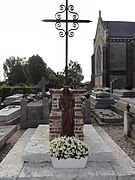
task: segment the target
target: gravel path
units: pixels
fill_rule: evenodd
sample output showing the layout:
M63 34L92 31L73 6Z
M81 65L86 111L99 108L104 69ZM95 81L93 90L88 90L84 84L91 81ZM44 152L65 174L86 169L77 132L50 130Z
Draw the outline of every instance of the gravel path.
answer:
M103 128L106 133L115 141L115 144L116 142L118 146L121 147L121 148L135 163L135 141L132 142L130 139L131 138L125 137L124 136L124 127L119 125L120 126L113 126L109 125L111 126L104 126L100 127ZM92 118L92 125L95 126L99 126L95 120L96 119Z
M128 155L135 163L135 144L130 141L129 138L124 137L123 128L123 126L111 126L107 127L102 127L108 134ZM17 142L20 137L24 132L26 130L20 130L18 127L18 129L14 134L0 150L0 163L2 160L6 155L12 148L16 142ZM92 121L94 122L92 122L93 126L97 126L96 122Z
M135 162L135 145L129 138L125 137L124 138L124 133L123 126L113 126L109 127L102 127L108 134L121 148L121 150L122 148L124 152Z

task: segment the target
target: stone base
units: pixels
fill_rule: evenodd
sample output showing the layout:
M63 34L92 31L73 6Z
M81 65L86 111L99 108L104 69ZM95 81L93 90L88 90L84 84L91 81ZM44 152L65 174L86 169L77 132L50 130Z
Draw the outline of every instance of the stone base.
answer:
M134 180L135 178L135 164L123 151L105 132L104 130L99 127L97 127L93 130L90 131L91 127L91 126L88 125L84 127L84 134L87 134L86 140L90 141L90 139L93 139L93 134L98 134L97 140L100 137L108 147L112 153L113 158L111 162L109 160L108 162L102 161L104 162L94 161L96 162L90 161L88 162L85 168L81 169L54 169L51 162L31 163L26 163L22 160L22 156L24 152L24 150L32 138L33 134L36 137L34 134L34 129L29 129L24 133L16 144L13 148L8 154L5 158L0 164L0 180L14 180L16 179L21 180L25 179L26 180L39 180L43 179L50 180L56 180L54 179L61 180L74 180L72 179L81 180ZM44 132L40 132L42 137L44 136Z
M46 164L44 163L38 164L40 163L26 163L23 168L19 176L19 180L21 179L30 180L42 180L40 179L47 180L88 180L116 180L116 175L109 163L103 162L91 162L87 163L86 167L82 169L54 169L51 163Z
M48 152L49 146L49 139L48 135L49 130L49 126L43 125L39 125L31 139L26 147L22 159L26 162L34 163L41 162L51 162L51 160ZM90 154L88 160L89 161L112 161L113 157L112 158L112 153L106 144L98 134L92 125L85 125L84 130L84 143L85 141L88 145Z

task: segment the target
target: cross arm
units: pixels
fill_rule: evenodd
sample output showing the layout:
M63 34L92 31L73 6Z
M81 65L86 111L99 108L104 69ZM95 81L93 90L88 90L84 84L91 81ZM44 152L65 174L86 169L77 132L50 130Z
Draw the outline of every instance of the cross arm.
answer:
M45 19L41 21L46 22L53 22L60 23L58 22L67 23L65 22L72 23L89 23L93 21L87 20L75 20L77 19L69 20L55 19Z

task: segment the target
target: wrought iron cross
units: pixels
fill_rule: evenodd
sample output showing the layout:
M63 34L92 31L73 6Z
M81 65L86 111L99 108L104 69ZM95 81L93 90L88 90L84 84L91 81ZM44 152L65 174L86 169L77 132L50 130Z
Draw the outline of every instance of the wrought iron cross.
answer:
M65 82L67 86L68 80L68 36L71 37L75 36L73 31L78 29L79 27L79 23L88 23L93 21L87 20L79 20L79 16L78 13L74 12L74 6L72 5L68 5L68 0L66 0L66 5L60 5L60 11L55 14L55 19L45 19L41 21L48 22L54 22L55 24L56 29L60 31L59 33L60 37L66 37L66 57L65 74ZM64 31L61 26L61 23L66 23L66 27ZM61 14L62 16L62 12L63 13L66 12L66 19L62 19ZM71 13L72 15L72 20L68 19L68 13ZM72 29L68 29L68 23L72 23Z

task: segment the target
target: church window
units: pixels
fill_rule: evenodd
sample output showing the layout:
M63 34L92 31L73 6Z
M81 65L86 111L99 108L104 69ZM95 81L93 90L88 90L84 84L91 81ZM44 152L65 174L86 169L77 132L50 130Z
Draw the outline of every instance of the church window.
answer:
M101 69L102 55L101 47L102 46L98 45L96 55L96 73L99 74L101 73Z

